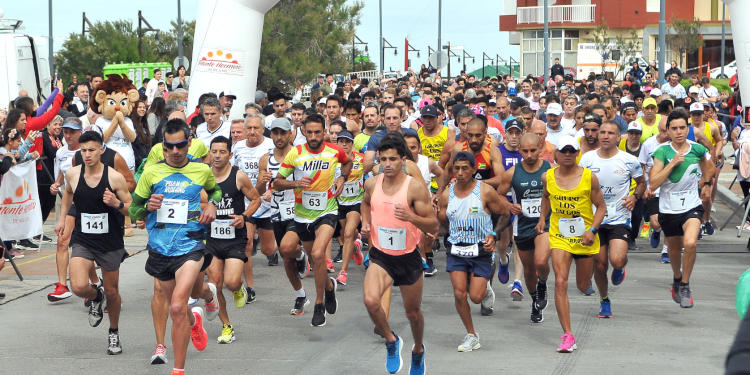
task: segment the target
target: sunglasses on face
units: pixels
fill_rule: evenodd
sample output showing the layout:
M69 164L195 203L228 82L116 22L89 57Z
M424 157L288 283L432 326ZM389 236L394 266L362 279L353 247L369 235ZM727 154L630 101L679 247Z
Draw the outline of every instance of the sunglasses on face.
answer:
M178 142L174 143L172 143L164 141L163 144L166 149L169 150L176 148L180 149L185 148L188 144L188 140Z

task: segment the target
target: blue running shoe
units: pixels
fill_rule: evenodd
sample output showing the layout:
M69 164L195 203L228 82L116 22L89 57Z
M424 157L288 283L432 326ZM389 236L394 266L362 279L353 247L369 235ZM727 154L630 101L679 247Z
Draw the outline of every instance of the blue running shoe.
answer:
M713 235L714 233L714 228L711 222L712 221L706 221L704 225L704 231L706 235Z
M608 297L602 300L601 299L600 306L601 306L600 311L598 315L599 318L611 318L613 315L611 309L611 303Z
M369 266L370 261L369 258L369 251L364 255L363 265L365 268L366 270Z
M510 294L513 301L521 301L523 298L523 288L520 281L514 281L512 288L512 290Z
M666 264L670 263L670 261L668 253L661 253L660 257L661 261L662 264Z
M611 276L611 280L612 284L616 286L621 284L624 280L626 275L626 272L624 268L620 269L613 269Z
M424 344L422 353L417 354L412 352L412 360L409 375L424 375L426 372L425 355Z
M652 231L650 238L650 246L653 248L657 248L660 242L660 239L661 231Z
M508 261L504 266L501 261L499 264L498 271L498 278L501 283L504 284L508 283L509 279L509 258L508 256Z
M592 285L590 285L587 290L583 291L583 294L587 296L589 296L594 294L597 292L593 289Z
M402 366L402 360L401 353L403 342L401 338L396 335L397 341L393 342L386 342L387 355L386 364L386 370L391 374L397 373L401 370Z

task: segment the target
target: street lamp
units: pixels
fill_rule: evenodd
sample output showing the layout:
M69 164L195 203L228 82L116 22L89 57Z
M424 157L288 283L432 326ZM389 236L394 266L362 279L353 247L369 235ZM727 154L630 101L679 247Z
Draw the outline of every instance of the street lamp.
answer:
M518 64L520 63L511 56L509 56L509 64L510 62L509 69L509 73L511 76L512 79L513 77L514 64Z
M489 60L492 65L493 63L493 59L490 57L484 52L483 51L482 62L482 79L484 79L485 75L485 61L488 60ZM496 73L497 75L497 72Z
M365 45L365 53L366 51L367 53L368 49L367 43L362 41L356 34L353 35L352 46L352 71L353 73L356 69L355 65L356 57L356 45Z
M495 62L496 68L496 75L499 75L499 66L501 60L506 67L507 67L508 61L503 58L498 55L500 54L496 54Z
M447 66L448 70L448 79L450 82L451 74L451 57L457 57L459 62L460 62L460 58L451 48L451 44L452 43L448 42L449 43L441 48L447 50L448 60Z
M388 42L385 38L382 38L381 61L382 59L384 63L384 54L386 49L393 49L394 51L394 55L397 55L397 47L395 47Z
M408 39L406 39L405 42L405 67L404 71L409 69L409 52L416 52L417 54L417 58L420 58L420 50L415 48L409 43Z
M470 55L465 49L461 51L464 59L463 66L463 70L465 74L466 72L466 65L467 57L470 58L472 58L472 63L476 63L475 62L474 56ZM459 57L459 62L461 61Z

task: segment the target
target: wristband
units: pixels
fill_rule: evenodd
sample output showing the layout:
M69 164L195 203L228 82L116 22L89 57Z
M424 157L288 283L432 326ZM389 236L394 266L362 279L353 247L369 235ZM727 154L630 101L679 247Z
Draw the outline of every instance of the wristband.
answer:
M594 228L593 226L589 228L589 232L590 231L594 234L596 235L597 234L599 230L596 228Z

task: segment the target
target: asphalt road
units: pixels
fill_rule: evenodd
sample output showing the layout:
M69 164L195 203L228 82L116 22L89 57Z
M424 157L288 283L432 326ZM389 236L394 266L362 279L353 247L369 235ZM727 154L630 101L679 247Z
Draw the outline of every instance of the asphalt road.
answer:
M544 374L686 374L722 374L725 357L738 325L733 292L739 275L749 266L750 254L746 250L747 235L736 239L736 230L724 230L699 242L699 253L691 284L696 307L684 310L672 301L668 288L671 278L670 266L658 262L658 251L639 239L640 250L631 252L626 281L610 290L614 319L598 319L598 296L584 296L575 290L575 272L571 272L570 289L573 330L580 348L572 354L558 354L555 350L562 332L555 313L552 275L549 284L550 299L543 324L529 322L530 301L527 295L522 302L511 302L508 286L495 281L497 298L494 317L480 317L479 306L472 306L473 320L483 348L467 354L455 351L465 333L454 307L450 280L445 270L445 252L438 253L435 259L440 271L435 277L426 279L423 302L428 371L433 374L480 373ZM235 327L237 340L228 346L215 344L221 325L218 319L206 324L210 341L206 350L198 353L191 345L186 366L189 374L384 374L385 342L372 333L372 325L362 302L363 267L352 267L349 274L349 286L338 293L339 311L321 328L310 327L311 309L302 317L289 316L294 296L281 267L268 267L262 254L255 257L256 302L238 310L231 302L231 293L224 291L230 302L229 313ZM155 344L150 308L152 280L144 271L145 253L137 253L122 264L120 281L123 306L120 325L123 353L118 356L107 356L107 319L97 328L90 328L82 301L75 297L54 305L45 300L55 279L53 270L31 270L44 261L20 265L22 270L30 270L24 283L18 281L9 265L0 274L0 289L9 295L0 305L0 374L168 374L171 370L172 351L168 365L153 366L148 363ZM405 341L405 365L402 374L408 373L408 350L413 343L398 291L394 290L391 326ZM41 253L19 260L19 264L44 257L54 265L54 252L49 244ZM132 251L144 248L145 235L140 233L126 240L127 247ZM729 212L728 207L718 203L714 221L721 225ZM314 291L311 277L303 281L306 291Z

